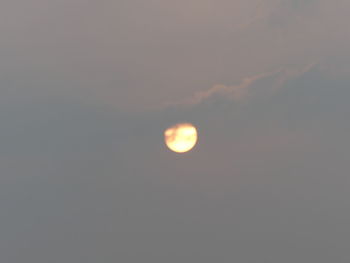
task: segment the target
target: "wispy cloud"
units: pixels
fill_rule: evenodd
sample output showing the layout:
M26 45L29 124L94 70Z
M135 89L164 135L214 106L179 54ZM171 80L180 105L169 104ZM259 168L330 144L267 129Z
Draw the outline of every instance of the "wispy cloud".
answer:
M271 93L281 88L289 80L304 74L313 68L318 63L313 63L301 68L289 68L279 69L272 71L255 75L242 79L238 85L228 85L218 84L207 90L200 91L195 93L191 96L175 102L168 102L164 105L168 107L179 106L193 106L217 98L238 102L246 100L249 97L265 93Z

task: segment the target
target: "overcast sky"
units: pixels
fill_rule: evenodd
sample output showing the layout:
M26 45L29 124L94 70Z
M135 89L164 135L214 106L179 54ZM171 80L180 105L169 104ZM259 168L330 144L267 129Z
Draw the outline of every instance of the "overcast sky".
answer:
M350 263L350 29L350 0L180 0L174 1L148 0L17 0L1 0L0 8L0 262L9 263L125 263L143 262L148 263L282 263ZM190 152L181 155L170 152L163 143L163 130L177 122L190 122L198 126L199 144Z

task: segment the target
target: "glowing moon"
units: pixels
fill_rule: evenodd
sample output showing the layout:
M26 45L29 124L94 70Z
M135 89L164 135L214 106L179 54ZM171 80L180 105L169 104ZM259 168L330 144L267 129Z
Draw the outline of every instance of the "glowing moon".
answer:
M188 123L180 123L169 128L164 132L165 142L169 149L175 152L180 153L184 153L190 151L196 144L198 139L198 135L197 130L192 124Z

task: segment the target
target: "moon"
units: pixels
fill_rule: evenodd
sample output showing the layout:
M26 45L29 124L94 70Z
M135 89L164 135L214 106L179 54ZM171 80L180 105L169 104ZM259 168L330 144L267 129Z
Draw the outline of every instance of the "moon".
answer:
M165 130L164 135L165 142L168 148L173 151L177 153L184 153L189 151L196 145L198 138L198 134L197 130L194 125L193 125L189 123L179 123Z

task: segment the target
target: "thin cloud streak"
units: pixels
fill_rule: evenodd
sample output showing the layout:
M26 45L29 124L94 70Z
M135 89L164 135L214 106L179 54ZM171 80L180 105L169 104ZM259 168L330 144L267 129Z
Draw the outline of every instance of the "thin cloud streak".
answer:
M283 87L288 80L301 76L312 69L312 68L319 63L312 63L300 69L290 68L280 69L248 77L241 80L240 84L231 86L220 84L215 85L211 88L207 90L197 92L191 96L182 100L175 102L169 102L165 103L165 107L187 106L190 107L200 104L215 98L223 98L230 101L239 102L246 100L249 97L259 93L260 92L267 93L276 91Z

